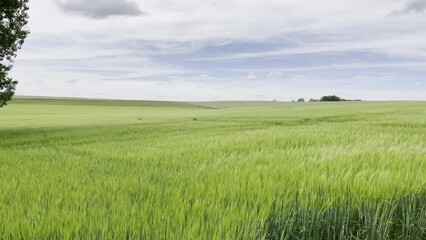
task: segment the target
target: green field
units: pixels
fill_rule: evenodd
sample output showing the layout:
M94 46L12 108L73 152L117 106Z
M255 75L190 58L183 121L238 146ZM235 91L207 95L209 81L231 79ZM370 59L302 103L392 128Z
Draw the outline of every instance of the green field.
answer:
M353 102L331 103L235 102L188 103L67 99L16 98L10 105L0 111L0 239L348 239L426 239L426 102Z

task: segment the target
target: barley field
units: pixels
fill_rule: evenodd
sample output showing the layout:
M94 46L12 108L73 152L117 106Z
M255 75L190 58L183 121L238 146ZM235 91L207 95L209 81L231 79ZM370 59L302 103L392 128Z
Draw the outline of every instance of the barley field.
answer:
M350 102L328 103L238 102L205 102L193 103L64 99L17 98L8 106L0 110L0 239L309 239L426 239L426 102Z

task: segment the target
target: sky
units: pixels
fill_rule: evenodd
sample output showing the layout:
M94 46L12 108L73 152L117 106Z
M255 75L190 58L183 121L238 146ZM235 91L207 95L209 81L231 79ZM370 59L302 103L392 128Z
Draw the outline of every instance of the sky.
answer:
M17 95L128 99L153 100L202 101L231 100L283 100L319 98L324 95L337 95L349 99L378 100L426 100L426 0L81 0L31 0L30 5L28 28L31 32L23 47L18 53L11 75L18 80Z

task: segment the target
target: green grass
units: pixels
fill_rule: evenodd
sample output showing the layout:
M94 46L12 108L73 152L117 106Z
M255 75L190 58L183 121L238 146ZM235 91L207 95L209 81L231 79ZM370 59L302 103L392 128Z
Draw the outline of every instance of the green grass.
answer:
M426 102L362 102L328 103L232 102L189 103L60 99L17 99L0 112L0 239L426 239Z

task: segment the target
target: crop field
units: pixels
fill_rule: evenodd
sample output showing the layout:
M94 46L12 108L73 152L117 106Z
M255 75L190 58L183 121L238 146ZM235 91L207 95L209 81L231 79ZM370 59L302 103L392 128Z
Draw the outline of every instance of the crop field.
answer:
M263 239L426 239L426 102L352 102L330 103L240 102L205 102L193 103L64 99L16 98L10 105L0 110L0 239Z

